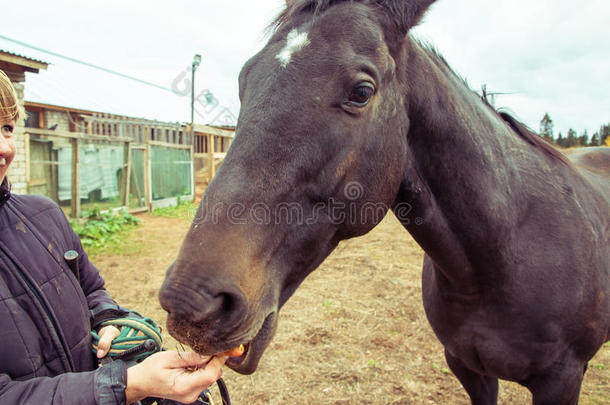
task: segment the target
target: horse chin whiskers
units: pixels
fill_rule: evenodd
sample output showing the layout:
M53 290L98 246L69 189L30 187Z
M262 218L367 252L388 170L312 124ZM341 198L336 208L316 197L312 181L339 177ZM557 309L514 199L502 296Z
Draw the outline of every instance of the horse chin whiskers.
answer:
M257 363L272 334L277 313L272 311L257 319L257 321L247 325L236 325L228 335L218 328L199 323L192 323L188 321L169 316L167 320L167 325L168 331L176 340L182 344L188 345L194 351L203 355L212 355L242 345L246 346L246 353L242 359L242 363L247 361L250 356L251 351L254 355ZM231 367L238 367L242 364L235 364Z

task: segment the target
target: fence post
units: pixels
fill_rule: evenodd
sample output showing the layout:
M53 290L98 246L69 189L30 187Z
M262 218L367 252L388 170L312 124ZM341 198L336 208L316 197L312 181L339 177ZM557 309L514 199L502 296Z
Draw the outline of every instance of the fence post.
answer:
M195 191L195 174L194 159L195 159L194 155L195 151L194 146L195 145L191 144L190 149L190 188L193 198L192 202L196 198Z
M205 135L208 137L208 152L209 174L209 181L211 182L215 174L215 160L214 156L215 150L214 139L214 135L209 133Z
M25 163L25 177L26 189L26 193L29 194L30 182L30 135L27 131L24 134L24 141Z
M144 151L144 165L145 181L145 185L146 205L149 212L152 211L152 207L151 203L152 199L151 180L151 176L152 174L150 164L150 157L151 153L150 152L151 146L147 139L146 145L146 149Z
M79 139L74 137L71 141L72 145L72 183L71 210L71 214L73 218L80 218L80 190L79 167Z
M131 155L131 142L125 142L125 148L127 152L127 161L126 168L125 185L124 206L129 208L130 186L130 180L132 160Z

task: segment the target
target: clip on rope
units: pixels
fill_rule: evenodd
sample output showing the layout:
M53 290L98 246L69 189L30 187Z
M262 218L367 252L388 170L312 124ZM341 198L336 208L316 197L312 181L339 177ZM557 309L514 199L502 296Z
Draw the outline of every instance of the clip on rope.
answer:
M104 321L100 324L101 327L112 325L117 327L120 331L120 335L114 339L107 355L102 361L102 365L113 360L120 359L138 362L160 350L162 346L162 339L160 329L153 319L147 318L127 317ZM100 338L96 330L91 330L92 342L92 350L95 354L98 349L98 345Z

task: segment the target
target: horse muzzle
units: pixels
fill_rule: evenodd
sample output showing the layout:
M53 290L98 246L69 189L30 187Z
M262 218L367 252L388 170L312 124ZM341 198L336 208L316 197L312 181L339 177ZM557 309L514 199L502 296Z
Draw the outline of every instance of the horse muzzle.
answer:
M276 310L271 308L266 310L260 309L250 313L248 299L241 289L230 278L218 276L208 278L196 273L187 275L176 272L174 263L168 270L167 276L159 292L160 305L168 312L167 324L168 332L179 342L189 346L195 351L203 355L214 355L231 349L243 344L247 350L241 356L228 358L226 365L238 372L248 374L255 371L261 356L275 332L277 321Z

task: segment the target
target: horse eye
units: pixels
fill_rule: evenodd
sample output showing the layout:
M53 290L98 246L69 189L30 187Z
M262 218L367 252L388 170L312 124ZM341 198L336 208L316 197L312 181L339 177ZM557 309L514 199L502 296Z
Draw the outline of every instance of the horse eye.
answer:
M373 95L375 91L374 87L369 83L361 83L356 87L352 90L349 96L349 100L350 104L360 107L367 105Z

